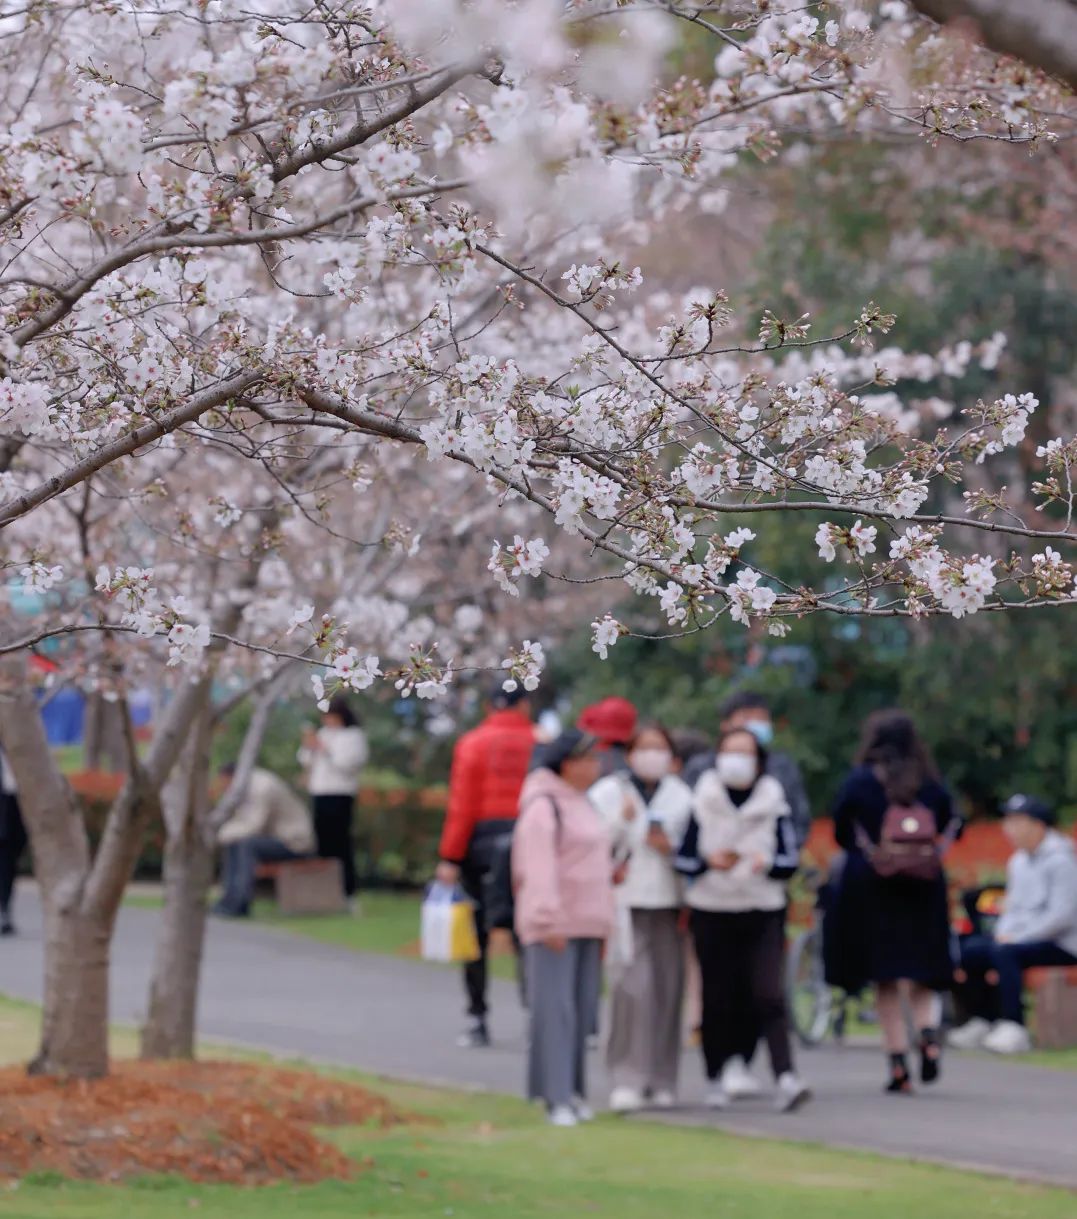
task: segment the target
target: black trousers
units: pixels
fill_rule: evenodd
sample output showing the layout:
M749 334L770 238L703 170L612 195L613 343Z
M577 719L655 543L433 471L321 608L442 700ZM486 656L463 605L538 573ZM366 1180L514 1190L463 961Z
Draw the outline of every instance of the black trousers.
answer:
M1076 958L1053 942L1000 943L987 936L972 936L961 941L961 968L966 972L966 981L955 988L956 995L968 1015L993 1020L1001 1019L1023 1024L1025 1019L1023 1001L1023 970L1039 966L1072 966L1077 964ZM986 975L992 972L998 975L997 984L988 983Z
M757 1020L745 1023L741 1042L735 1052L746 1064L750 1064L755 1054L762 1036L762 1032ZM787 919L788 907L781 911L783 923L783 944L786 943ZM784 963L783 965L783 978L784 976Z
M485 1020L488 1010L488 952L491 929L488 925L486 910L486 874L490 867L496 841L513 828L512 820L495 820L480 823L477 827L461 867L461 885L475 907L475 922L480 954L477 960L464 964L463 971L468 1015L476 1020ZM519 943L513 931L513 941L516 952L517 978L522 1000L524 995L523 969Z
M708 1079L717 1080L728 1059L753 1046L758 1031L766 1041L775 1078L793 1068L784 977L785 937L785 911L712 912L692 910L691 928L702 980L702 1046Z
M318 857L330 859L339 859L342 865L344 893L350 899L358 889L353 835L354 796L342 795L314 795L313 800L313 815Z
M9 913L19 861L27 843L27 836L16 795L0 793L0 915L7 917Z

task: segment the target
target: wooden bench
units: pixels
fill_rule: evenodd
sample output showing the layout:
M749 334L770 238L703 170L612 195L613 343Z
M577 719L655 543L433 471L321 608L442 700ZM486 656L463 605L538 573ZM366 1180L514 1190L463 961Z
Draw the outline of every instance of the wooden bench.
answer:
M302 858L293 860L259 864L255 874L256 880L273 881L277 903L282 915L336 914L347 912L348 904L343 892L341 863L338 859Z
M1025 987L1035 999L1036 1047L1046 1049L1064 1049L1077 1047L1077 966L1067 967L1042 967L1026 970L1024 974Z

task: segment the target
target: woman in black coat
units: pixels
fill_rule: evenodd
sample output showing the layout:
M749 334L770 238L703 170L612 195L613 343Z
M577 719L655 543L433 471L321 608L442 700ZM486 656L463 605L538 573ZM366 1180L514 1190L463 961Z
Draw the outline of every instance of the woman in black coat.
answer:
M885 879L876 873L864 850L879 842L886 813L893 806L921 805L933 814L937 834L941 837L955 819L951 800L911 719L901 711L880 711L868 718L857 763L841 787L834 806L835 836L848 855L829 917L833 922L827 935L827 980L853 994L873 982L877 989L877 1009L890 1064L889 1092L908 1092L911 1088L907 1061L908 1037L902 1002L903 991L908 997L920 1034L921 1080L928 1084L939 1075L938 994L952 985L953 965L946 879L941 867L933 880L897 876Z

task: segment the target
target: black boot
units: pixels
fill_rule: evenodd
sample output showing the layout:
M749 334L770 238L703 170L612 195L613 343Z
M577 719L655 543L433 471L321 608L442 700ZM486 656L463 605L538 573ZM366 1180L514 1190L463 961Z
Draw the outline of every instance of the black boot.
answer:
M890 1079L885 1089L886 1093L899 1094L907 1094L912 1092L911 1080L905 1054L901 1053L890 1054Z
M933 1028L925 1028L920 1031L920 1079L925 1084L931 1084L938 1080L941 1072L941 1043L938 1030Z

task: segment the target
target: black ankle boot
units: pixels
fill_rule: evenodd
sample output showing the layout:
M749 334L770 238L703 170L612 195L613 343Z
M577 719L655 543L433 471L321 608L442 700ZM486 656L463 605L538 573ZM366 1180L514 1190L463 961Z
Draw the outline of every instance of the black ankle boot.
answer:
M920 1079L925 1084L931 1084L939 1078L941 1071L941 1043L938 1030L933 1028L925 1028L920 1031Z
M885 1089L886 1093L899 1094L906 1094L911 1092L911 1080L905 1054L901 1053L894 1053L889 1056L890 1066L890 1079Z

